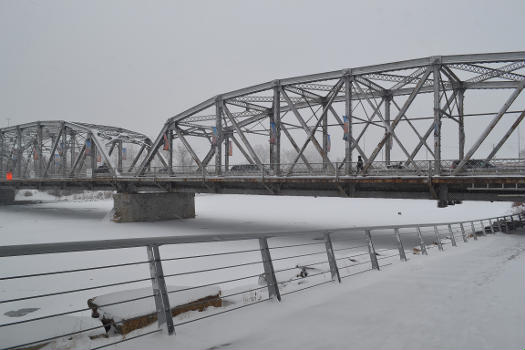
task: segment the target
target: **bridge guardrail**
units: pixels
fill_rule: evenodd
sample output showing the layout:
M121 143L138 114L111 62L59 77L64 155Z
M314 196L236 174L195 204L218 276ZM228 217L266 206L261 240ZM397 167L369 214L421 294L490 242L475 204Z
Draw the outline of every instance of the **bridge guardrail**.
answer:
M288 177L314 176L333 177L346 177L345 170L346 162L334 162L333 167L326 163L299 163L290 171L291 164L281 163L279 175L272 168L272 164L262 163L263 169L254 164L237 164L227 167L222 166L220 176L233 177L238 176L263 177L267 176ZM374 161L365 173L358 171L358 162L352 162L350 166L352 170L350 176L437 176L433 161L425 160L417 160L407 164L402 161ZM487 166L467 166L460 172L460 176L493 175L518 175L525 174L525 159L496 159L489 162ZM212 177L217 175L215 166L211 165L203 168L196 166L175 166L170 170L163 167L152 167L144 173L144 176L165 177L184 177L193 178ZM452 176L454 160L442 160L441 165L441 171L439 176Z
M399 176L437 176L433 161L425 160L416 160L411 162L401 161L374 161L366 172L358 171L358 162L336 162L331 165L327 163L298 163L290 170L291 164L281 163L279 173L272 169L272 164L262 164L262 169L254 164L235 164L227 167L222 166L219 175L214 165L208 165L202 168L196 165L184 166L174 166L170 169L165 167L151 167L144 172L143 177L165 177L202 178L218 176L227 177L249 176L254 177L303 177L308 176L333 177L356 176L382 176L386 177ZM488 162L474 160L463 168L458 176L509 175L525 175L525 159L495 159ZM50 169L45 178L53 179L98 178L114 177L102 168L93 173L88 169L77 170L74 175L63 176L64 169ZM451 176L457 160L442 160L441 169L439 176ZM33 172L26 172L24 177L17 177L15 173L12 179L41 179L39 175ZM123 170L116 175L124 177L135 177L136 173ZM1 171L0 176L2 180L6 179L7 171ZM346 164L350 164L350 175L346 174L345 170ZM65 173L69 175L70 170L66 169ZM484 162L481 166L475 162Z
M38 346L55 341L67 342L69 337L89 336L91 349L98 349L162 331L173 335L177 327L271 300L280 300L283 296L324 284L338 282L346 278L372 270L378 270L398 259L405 262L412 246L412 254L426 254L433 249L443 250L445 246L456 246L495 232L505 232L523 226L524 220L522 213L505 216L458 222L359 227L312 231L183 236L19 245L0 247L3 270L0 280L4 290L38 290L38 293L18 293L0 301L4 315L36 306L51 305L36 316L22 316L12 321L0 324L1 346L4 350ZM44 335L27 331L29 325L45 329L42 323L55 322L71 315L76 316L67 320L75 326L61 332L55 331ZM152 304L147 314L124 317L117 312L143 308L145 303ZM38 257L44 253L48 266L40 269ZM102 324L86 321L90 314L100 320ZM104 260L107 264L93 264L93 259ZM16 333L25 334L22 338L8 337ZM18 272L9 275L7 265ZM44 286L51 286L52 290L44 290ZM79 319L80 326L71 321ZM105 294L94 299L103 290ZM56 267L48 271L53 262Z

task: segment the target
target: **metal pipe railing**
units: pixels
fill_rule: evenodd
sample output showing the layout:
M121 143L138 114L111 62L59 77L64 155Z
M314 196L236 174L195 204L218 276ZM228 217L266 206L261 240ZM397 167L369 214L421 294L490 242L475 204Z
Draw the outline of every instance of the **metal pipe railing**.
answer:
M321 285L333 282L373 270L379 270L388 265L396 258L407 262L405 244L414 244L414 254L427 254L430 249L438 247L441 252L445 245L457 246L457 242L467 243L471 237L475 240L490 233L505 232L523 226L523 214L515 214L488 218L450 222L396 225L388 225L294 232L278 232L204 235L177 237L163 237L56 243L15 245L0 247L0 258L31 256L42 254L58 254L128 248L147 248L148 260L142 260L87 267L14 275L0 276L0 281L15 283L33 278L58 276L64 278L73 274L99 272L148 264L150 269L150 276L146 278L135 278L131 280L71 288L38 294L0 300L0 306L40 298L60 297L74 294L82 298L82 292L119 287L133 283L150 282L152 289L143 295L134 295L97 306L101 308L127 303L134 303L153 299L158 329L138 335L127 336L119 341L101 340L101 344L95 344L97 349L164 330L171 334L175 334L175 327L236 310L272 299L280 301L283 296ZM175 322L172 312L180 306L170 304L170 296L216 286L226 287L227 292L217 297L223 307L207 311L204 316L189 316L190 320ZM237 241L249 241L258 242L259 247L162 258L159 247ZM56 317L86 312L93 309L84 307L2 324L0 330L41 321L46 321ZM89 327L60 335L48 337L22 344L8 345L5 349L44 344L54 340L93 331L101 327ZM194 278L208 274L222 277L212 281L208 276L203 280L207 283L192 283L188 286L172 290L167 286L166 281ZM183 305L187 308L207 309L208 303L204 300L196 300ZM377 236L392 238L391 245L375 249L377 244L385 244ZM317 240L313 242L294 243L287 240L300 238ZM174 264L180 269L188 261L188 270L167 271ZM214 265L193 267L198 261L203 261ZM116 327L126 321L114 321L111 327ZM215 259L224 259L228 263L217 263ZM324 250L311 249L324 244ZM248 299L241 302L237 299L247 295ZM321 254L326 254L324 259L317 257ZM260 256L254 259L258 251ZM354 241L359 236L359 242Z

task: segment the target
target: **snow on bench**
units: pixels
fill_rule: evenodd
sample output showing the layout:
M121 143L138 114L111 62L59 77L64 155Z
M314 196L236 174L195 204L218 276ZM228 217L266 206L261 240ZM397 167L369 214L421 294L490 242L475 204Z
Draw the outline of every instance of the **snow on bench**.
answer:
M108 333L126 334L136 329L144 327L157 321L157 316L152 287L115 292L99 296L89 299L87 303L92 312L92 317L100 320ZM219 286L209 286L187 290L192 287L178 286L167 286L168 293L172 316L176 316L182 313L190 311L202 311L211 306L218 307L222 306L221 292ZM129 302L112 305L111 304L147 296L151 297Z

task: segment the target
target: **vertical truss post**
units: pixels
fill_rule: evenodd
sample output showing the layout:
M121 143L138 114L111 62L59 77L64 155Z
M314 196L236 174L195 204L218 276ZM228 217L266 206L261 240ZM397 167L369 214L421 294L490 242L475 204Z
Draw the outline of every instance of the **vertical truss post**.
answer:
M463 240L465 243L469 241L468 240L464 227L463 223L459 223L462 235Z
M43 156L43 126L39 124L37 127L37 142L38 162L38 166L37 164L38 172L38 176L43 177L45 164Z
M416 226L416 228L420 244L420 249L422 254L424 255L428 255L427 248L426 250L426 245L423 238L421 230L419 226Z
M265 278L267 285L270 300L271 299L276 299L279 301L281 301L280 293L275 275L272 261L271 256L266 238L262 237L263 238L259 238L259 244L262 257L264 272L265 270Z
M345 100L345 114L348 121L348 128L345 143L345 175L350 175L352 172L352 146L351 142L352 138L352 83L353 79L351 73L348 73L344 78Z
M443 247L440 236L439 235L439 231L436 225L434 225L434 230L437 246L438 244L438 249L441 251L443 251Z
M16 171L16 176L20 178L21 176L22 178L22 161L23 157L22 142L22 133L21 129L17 126L17 142Z
M280 165L281 141L281 121L280 98L281 98L280 91L280 84L278 80L273 88L273 107L272 111L271 120L274 124L275 130L270 129L270 133L274 132L274 135L270 136L274 138L273 143L270 144L270 158L271 168L273 171L274 175L279 176L281 164Z
M471 158L485 140L501 119L505 114L508 109L514 101L520 94L524 88L525 82L522 81L519 87L515 89L511 95L508 98L495 117L491 121L484 131L472 146L465 156L456 167L452 173L452 175L456 175L462 170L464 166Z
M97 161L97 149L96 144L95 144L93 135L90 133L88 134L88 138L90 141L90 152L89 154L91 158L91 169L92 173L91 177L94 178L96 177Z
M73 168L75 163L76 156L75 152L76 148L76 134L75 130L71 129L70 132L70 173Z
M407 261L406 254L402 242L399 230L399 228L395 228L394 230L399 252L401 262L402 261Z
M439 88L440 82L440 67L438 64L434 64L433 69L433 81L434 103L434 158L435 162L434 166L435 174L440 176L441 170L441 115L440 92Z
M3 132L0 132L0 175L3 175L4 169L4 155L5 151L4 146L5 148L5 143L4 141L5 137Z
M322 117L322 147L325 154L328 154L328 114L327 109L326 102L323 102L322 106L323 110ZM323 170L325 173L328 167L328 161L327 157L323 157Z
M225 172L228 172L229 168L229 161L230 145L230 141L229 136L230 135L226 134L224 136L224 168Z
M390 131L390 111L392 95L386 95L383 97L385 105L384 108L386 109L384 110L385 116L385 123L387 126L387 128L385 128L385 133L389 135L388 136L385 147L385 157L386 165L390 165L391 157L392 141L392 137Z
M450 232L450 237L452 245L453 246L457 246L457 245L454 234L452 229L451 224L448 224L449 234Z
M504 226L505 224L505 229L506 231L504 232L508 233L509 231L509 226L507 221L507 217L505 216L503 216Z
M61 152L60 157L61 155L61 162L62 176L65 178L67 175L67 134L68 128L66 127L65 126L62 135L62 139L60 147Z
M464 89L460 88L457 95L458 97L458 102L457 100L458 106L458 125L459 131L458 129L459 135L459 149L458 151L459 155L458 159L461 160L464 158L465 137L464 122Z
M123 157L122 159L123 153L123 144L122 140L119 140L117 144L117 170L119 173L122 172L123 168L123 163L122 165ZM170 152L172 152L172 148L170 144ZM170 161L172 158L172 156L170 156ZM170 134L171 136L171 131ZM171 170L171 165L170 168Z
M216 126L215 153L215 175L222 175L222 143L223 139L222 134L222 126L223 104L222 97L218 96L215 103L216 111L216 123L215 128Z
M167 134L169 151L168 156L168 175L173 175L173 132L172 130L168 128L166 132ZM121 153L121 147L118 152Z
M326 247L327 256L330 268L332 281L333 281L337 280L341 284L341 280L336 261L331 238L329 233L328 233L324 235L325 249Z
M160 255L158 246L147 246L147 251L152 282L152 286L157 315L158 323L159 328L165 325L169 335L173 335L175 333L167 289L164 277Z
M371 232L370 230L365 230L365 234L368 240L368 247L372 268L373 269L379 270L380 269L379 264L377 258L377 256L372 239Z
M503 232L503 228L499 217L498 218L497 216L496 221L498 228L498 232Z

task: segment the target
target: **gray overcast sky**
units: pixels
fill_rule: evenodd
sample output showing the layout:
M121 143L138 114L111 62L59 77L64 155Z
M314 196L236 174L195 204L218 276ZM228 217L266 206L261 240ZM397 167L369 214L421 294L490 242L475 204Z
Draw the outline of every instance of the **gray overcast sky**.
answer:
M45 1L1 0L0 8L0 126L16 124L35 120L60 119L122 126L156 136L166 119L216 94L277 78L434 55L523 50L525 41L525 0L479 1L444 0L348 1L97 1Z

